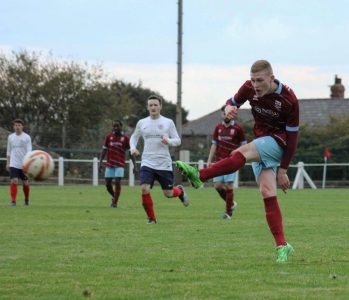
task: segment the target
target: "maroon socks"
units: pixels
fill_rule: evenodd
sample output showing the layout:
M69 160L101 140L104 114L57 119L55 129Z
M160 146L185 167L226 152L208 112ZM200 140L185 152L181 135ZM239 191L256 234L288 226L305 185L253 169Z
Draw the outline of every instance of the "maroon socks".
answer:
M277 197L273 196L274 197L264 198L265 213L268 225L269 225L270 230L274 237L276 244L276 246L285 245L287 244L286 241L283 230L282 216L281 211L278 204Z
M202 169L198 172L200 172L200 179L203 181L219 176L229 174L234 172L238 170L245 165L246 161L246 159L242 154L241 152L237 151L238 152L234 152L232 156L228 157L217 162L210 167L208 168Z

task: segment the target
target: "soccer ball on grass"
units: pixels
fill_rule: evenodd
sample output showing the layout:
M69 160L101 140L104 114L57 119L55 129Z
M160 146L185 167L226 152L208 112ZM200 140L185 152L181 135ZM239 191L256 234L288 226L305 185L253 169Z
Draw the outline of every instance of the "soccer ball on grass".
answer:
M40 150L35 150L26 154L23 160L23 172L27 175L32 179L37 180L44 180L48 178L53 172L54 168L54 162L51 156L47 152Z

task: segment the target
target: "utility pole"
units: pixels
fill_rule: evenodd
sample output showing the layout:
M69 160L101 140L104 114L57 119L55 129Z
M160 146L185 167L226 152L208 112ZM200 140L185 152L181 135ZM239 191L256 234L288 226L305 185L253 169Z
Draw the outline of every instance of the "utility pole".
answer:
M177 95L176 116L176 125L178 133L181 138L182 135L182 53L182 38L183 34L182 27L183 5L183 4L182 0L178 0L178 33L177 37L178 41L177 42Z
M183 31L182 29L183 25L182 21L183 13L183 0L178 0L178 19L177 50L177 93L176 116L176 127L180 138L182 139L182 53L182 41ZM175 159L178 160L180 156L180 146L175 148ZM175 182L178 183L181 181L181 176L179 172L175 172Z

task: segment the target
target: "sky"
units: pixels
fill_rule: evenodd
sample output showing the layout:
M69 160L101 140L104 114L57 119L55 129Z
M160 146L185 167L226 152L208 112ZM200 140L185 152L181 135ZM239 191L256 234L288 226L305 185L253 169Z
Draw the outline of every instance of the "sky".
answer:
M258 59L268 59L272 64L276 78L293 88L299 99L316 98L328 98L336 73L348 91L349 81L349 61L348 57L349 43L349 0L280 0L183 0L183 82L182 105L188 111L190 120L199 118L221 107L225 100L233 96L240 86L248 79L251 64ZM178 0L0 0L0 52L6 55L21 50L35 51L45 55L49 53L56 58L69 61L86 62L91 65L100 64L109 77L136 84L141 82L143 87L149 88L159 93L167 100L176 103L177 95L177 34Z

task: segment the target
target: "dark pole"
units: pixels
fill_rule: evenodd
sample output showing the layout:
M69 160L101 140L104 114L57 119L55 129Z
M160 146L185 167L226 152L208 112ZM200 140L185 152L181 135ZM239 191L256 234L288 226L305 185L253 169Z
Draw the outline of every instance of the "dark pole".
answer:
M183 23L182 24L183 8L183 0L178 0L178 23L177 46L177 93L176 116L176 125L178 133L182 140L182 53L182 39L183 33L182 29ZM176 183L180 183L181 177L179 173L175 171L175 179ZM176 147L175 152L175 157L178 161L180 154L180 147Z

